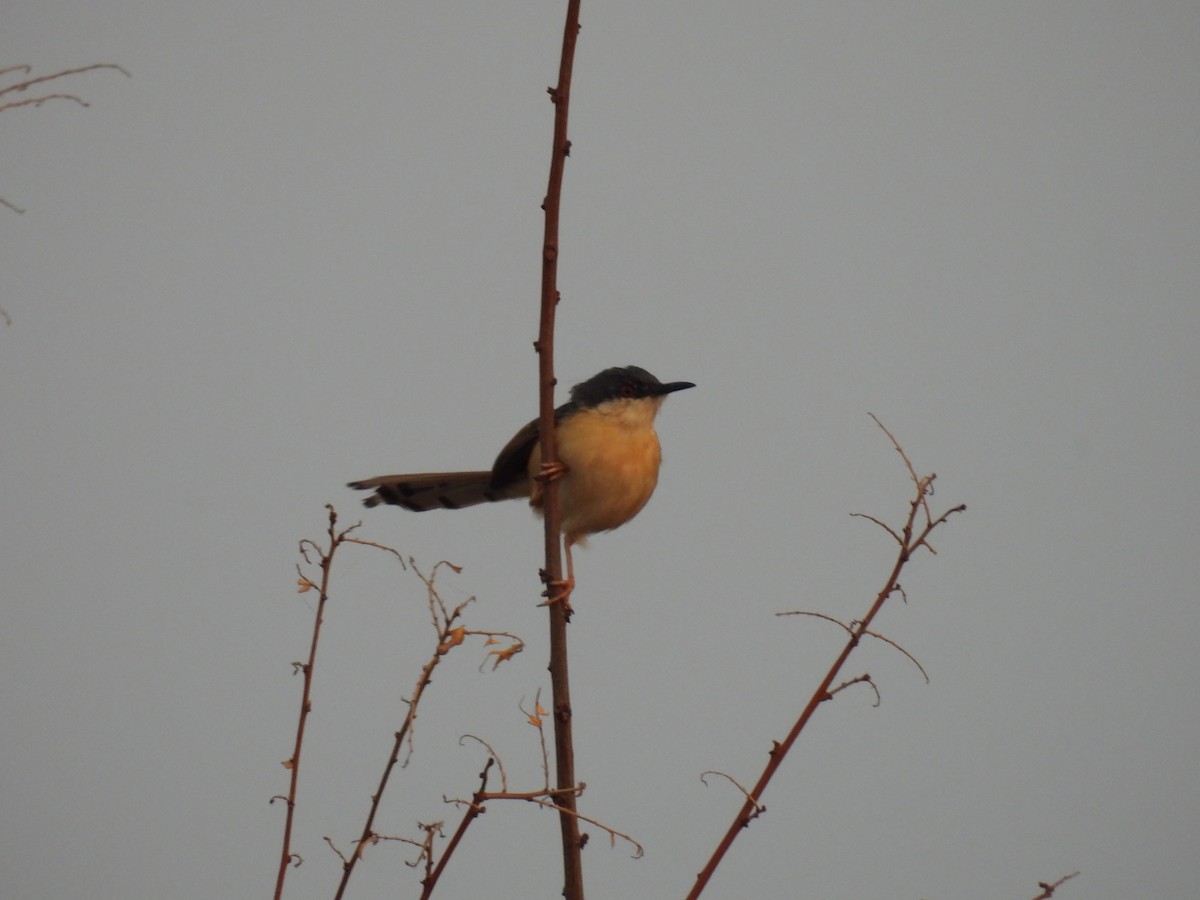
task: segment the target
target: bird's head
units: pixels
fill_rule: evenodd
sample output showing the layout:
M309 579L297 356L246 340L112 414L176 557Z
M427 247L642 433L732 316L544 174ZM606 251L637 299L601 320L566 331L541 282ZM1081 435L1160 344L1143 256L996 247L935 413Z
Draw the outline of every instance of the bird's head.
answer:
M611 401L622 401L655 400L654 408L661 404L661 400L666 394L696 386L690 382L679 382L663 383L646 370L636 366L609 368L574 386L570 392L570 400L580 408L593 408Z

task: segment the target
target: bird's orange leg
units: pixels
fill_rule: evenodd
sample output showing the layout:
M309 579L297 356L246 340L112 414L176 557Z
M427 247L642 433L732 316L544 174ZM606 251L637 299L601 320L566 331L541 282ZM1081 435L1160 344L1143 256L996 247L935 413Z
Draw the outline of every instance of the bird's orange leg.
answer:
M567 577L562 580L545 580L547 588L542 595L548 598L539 606L550 606L562 602L566 614L569 619L573 611L569 600L575 585L575 579L573 573L573 560L571 550L574 541L569 535L564 542L567 567Z
M547 587L543 594L547 598L540 606L547 606L562 603L569 619L572 611L569 599L574 587L573 564L571 550L574 540L568 535L564 542L567 565L567 577L563 580L548 580L546 571L542 571L543 580ZM559 479L570 470L560 459L552 462L542 462L538 474L534 476L537 481L544 483Z

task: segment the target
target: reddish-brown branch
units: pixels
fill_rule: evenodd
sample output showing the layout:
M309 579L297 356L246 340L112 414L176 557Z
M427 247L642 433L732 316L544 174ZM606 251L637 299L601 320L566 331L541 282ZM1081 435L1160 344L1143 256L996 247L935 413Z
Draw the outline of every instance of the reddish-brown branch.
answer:
M316 586L319 594L307 662L296 664L297 670L303 673L303 689L293 754L285 763L290 771L289 792L284 798L287 808L282 849L274 898L280 900L288 868L294 858L290 848L294 818L302 749L307 719L311 709L311 692L320 632L327 600L332 562L338 547L356 526L346 529L339 533L336 529L337 515L332 505L327 503L329 548L324 552L312 541L301 542L301 553L307 561L307 550L312 549L318 553L322 582L317 586L301 573L301 592Z
M0 88L0 96L11 93L23 91L34 85L85 72L101 69L115 69L128 77L132 77L129 72L119 65L101 63L64 70L41 76ZM27 74L33 69L29 65L15 65L0 69L0 76L16 71L20 71Z
M458 567L444 561L438 563L427 578L410 557L409 564L426 587L431 615L437 635L438 645L429 659L422 668L412 694L407 701L408 711L400 728L394 735L394 741L380 778L376 791L372 794L370 807L354 853L347 857L343 856L343 874L335 896L339 900L343 897L355 867L366 847L376 839L373 825L391 775L400 759L406 741L411 742L412 728L422 696L431 683L434 671L450 650L462 643L465 636L475 634L490 636L492 632L473 632L455 624L471 600L465 601L452 609L447 608L436 590L435 581L438 568L444 564L459 572ZM359 542L372 546L371 542ZM381 547L392 552L392 548Z
M432 894L437 882L470 824L480 815L486 811L483 805L489 771L494 763L494 757L489 757L480 775L481 784L467 807L467 811L432 872L423 880L422 900L427 900Z
M554 327L558 300L557 269L561 193L565 163L570 147L567 132L572 69L579 26L580 0L568 0L557 85L549 90L555 110L551 160L547 191L543 205L545 218L543 245L539 336L535 345L539 355L540 453L544 465L557 461L554 410ZM574 790L575 780L567 639L569 604L565 601L548 604L550 623L550 668L555 728L556 780L564 870L563 896L569 900L583 900L581 844ZM557 483L551 479L543 485L543 511L545 519L545 562L543 577L552 593L556 582L562 582L562 543Z
M87 66L65 70L30 79L0 88L0 99L10 94L23 91L37 84L97 69L115 69L130 77L129 72L115 64L94 64ZM69 100L87 108L89 104L75 94L53 93L45 95L19 100L0 102L0 112L20 107L29 106L39 107L43 104L52 100ZM17 72L27 75L33 70L30 65L19 64L0 68L0 77ZM0 198L0 204L21 215L26 211L4 198ZM9 324L8 315L4 314L3 318Z
M692 900L700 896L716 869L736 838L762 810L761 799L768 784L820 704L832 696L831 688L847 659L865 634L873 634L868 629L885 602L898 588L899 575L915 551L923 545L930 549L927 540L929 534L952 514L964 510L966 506L958 506L933 519L929 512L926 498L931 491L933 476L919 479L907 456L890 432L876 419L904 460L915 486L915 495L911 501L904 526L900 533L884 526L901 546L888 578L874 600L865 617L850 627L848 640L783 741L774 744L769 752L769 761L712 855L698 876L688 898ZM918 529L915 522L922 509L925 513L925 526Z
M411 752L412 730L421 698L431 682L434 670L452 649L461 645L469 635L484 636L491 642L499 634L516 641L508 653L515 653L521 645L520 639L510 633L469 630L457 623L473 597L449 609L438 593L435 582L438 570L445 565L457 572L459 568L445 561L439 562L426 577L410 557L407 567L404 558L392 547L350 536L358 525L339 531L335 530L337 518L333 507L327 504L329 512L329 547L324 549L312 540L301 541L300 549L305 563L311 563L310 552L315 554L322 575L317 585L301 571L299 580L301 592L317 588L320 596L317 608L308 662L295 662L296 670L305 676L295 748L292 758L285 762L292 774L289 795L278 797L287 803L288 810L275 899L281 898L287 867L298 858L289 851L296 800L300 757L307 717L311 709L311 693L318 643L335 552L345 542L391 553L406 568L410 565L426 588L429 609L437 640L437 646L421 670L412 694L406 701L408 710L400 729L394 734L394 741L367 816L364 826L353 853L343 854L327 836L326 841L342 861L343 873L336 896L342 897L355 866L367 847L382 840L399 840L416 843L406 838L391 838L376 834L373 825L386 786L407 742ZM431 846L433 834L427 830L425 843ZM427 866L427 880L431 872Z
M0 97L24 91L35 85L77 74L99 69L114 69L131 78L130 73L118 65L112 64L95 64L87 66L64 70L33 78L0 88ZM53 93L16 101L0 103L0 112L5 110L23 106L39 106L48 101L57 99L70 100L86 108L89 104L75 94ZM32 69L27 65L15 65L0 69L0 76L19 71L27 75Z
M1039 882L1039 887L1043 891L1039 894L1032 900L1047 900L1053 896L1058 887L1068 880L1077 876L1081 873L1077 871L1068 875L1062 877L1053 883Z

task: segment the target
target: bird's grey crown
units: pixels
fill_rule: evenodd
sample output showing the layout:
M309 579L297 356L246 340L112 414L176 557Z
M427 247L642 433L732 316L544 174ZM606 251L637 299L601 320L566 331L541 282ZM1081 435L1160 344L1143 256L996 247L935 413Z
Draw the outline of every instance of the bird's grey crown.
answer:
M571 402L583 407L592 407L609 400L625 397L632 398L653 396L659 393L663 385L658 379L646 370L636 366L609 368L574 386L569 393Z

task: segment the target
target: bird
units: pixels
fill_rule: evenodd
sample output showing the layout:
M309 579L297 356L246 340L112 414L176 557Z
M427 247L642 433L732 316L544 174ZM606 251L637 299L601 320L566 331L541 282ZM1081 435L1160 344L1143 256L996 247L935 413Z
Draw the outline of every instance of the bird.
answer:
M585 546L588 535L618 528L634 518L648 502L656 487L661 461L661 448L653 423L667 395L696 385L685 381L663 383L645 369L635 366L608 368L571 388L568 401L554 410L557 464L542 465L539 418L522 427L498 454L490 470L387 475L350 482L349 488L374 491L362 501L367 508L389 503L418 513L434 509L458 509L488 502L525 498L536 512L542 512L544 482L559 479L558 493L568 577L547 587L548 603L563 601L569 611L569 595L575 583L571 550L574 545ZM550 587L561 588L553 595Z

